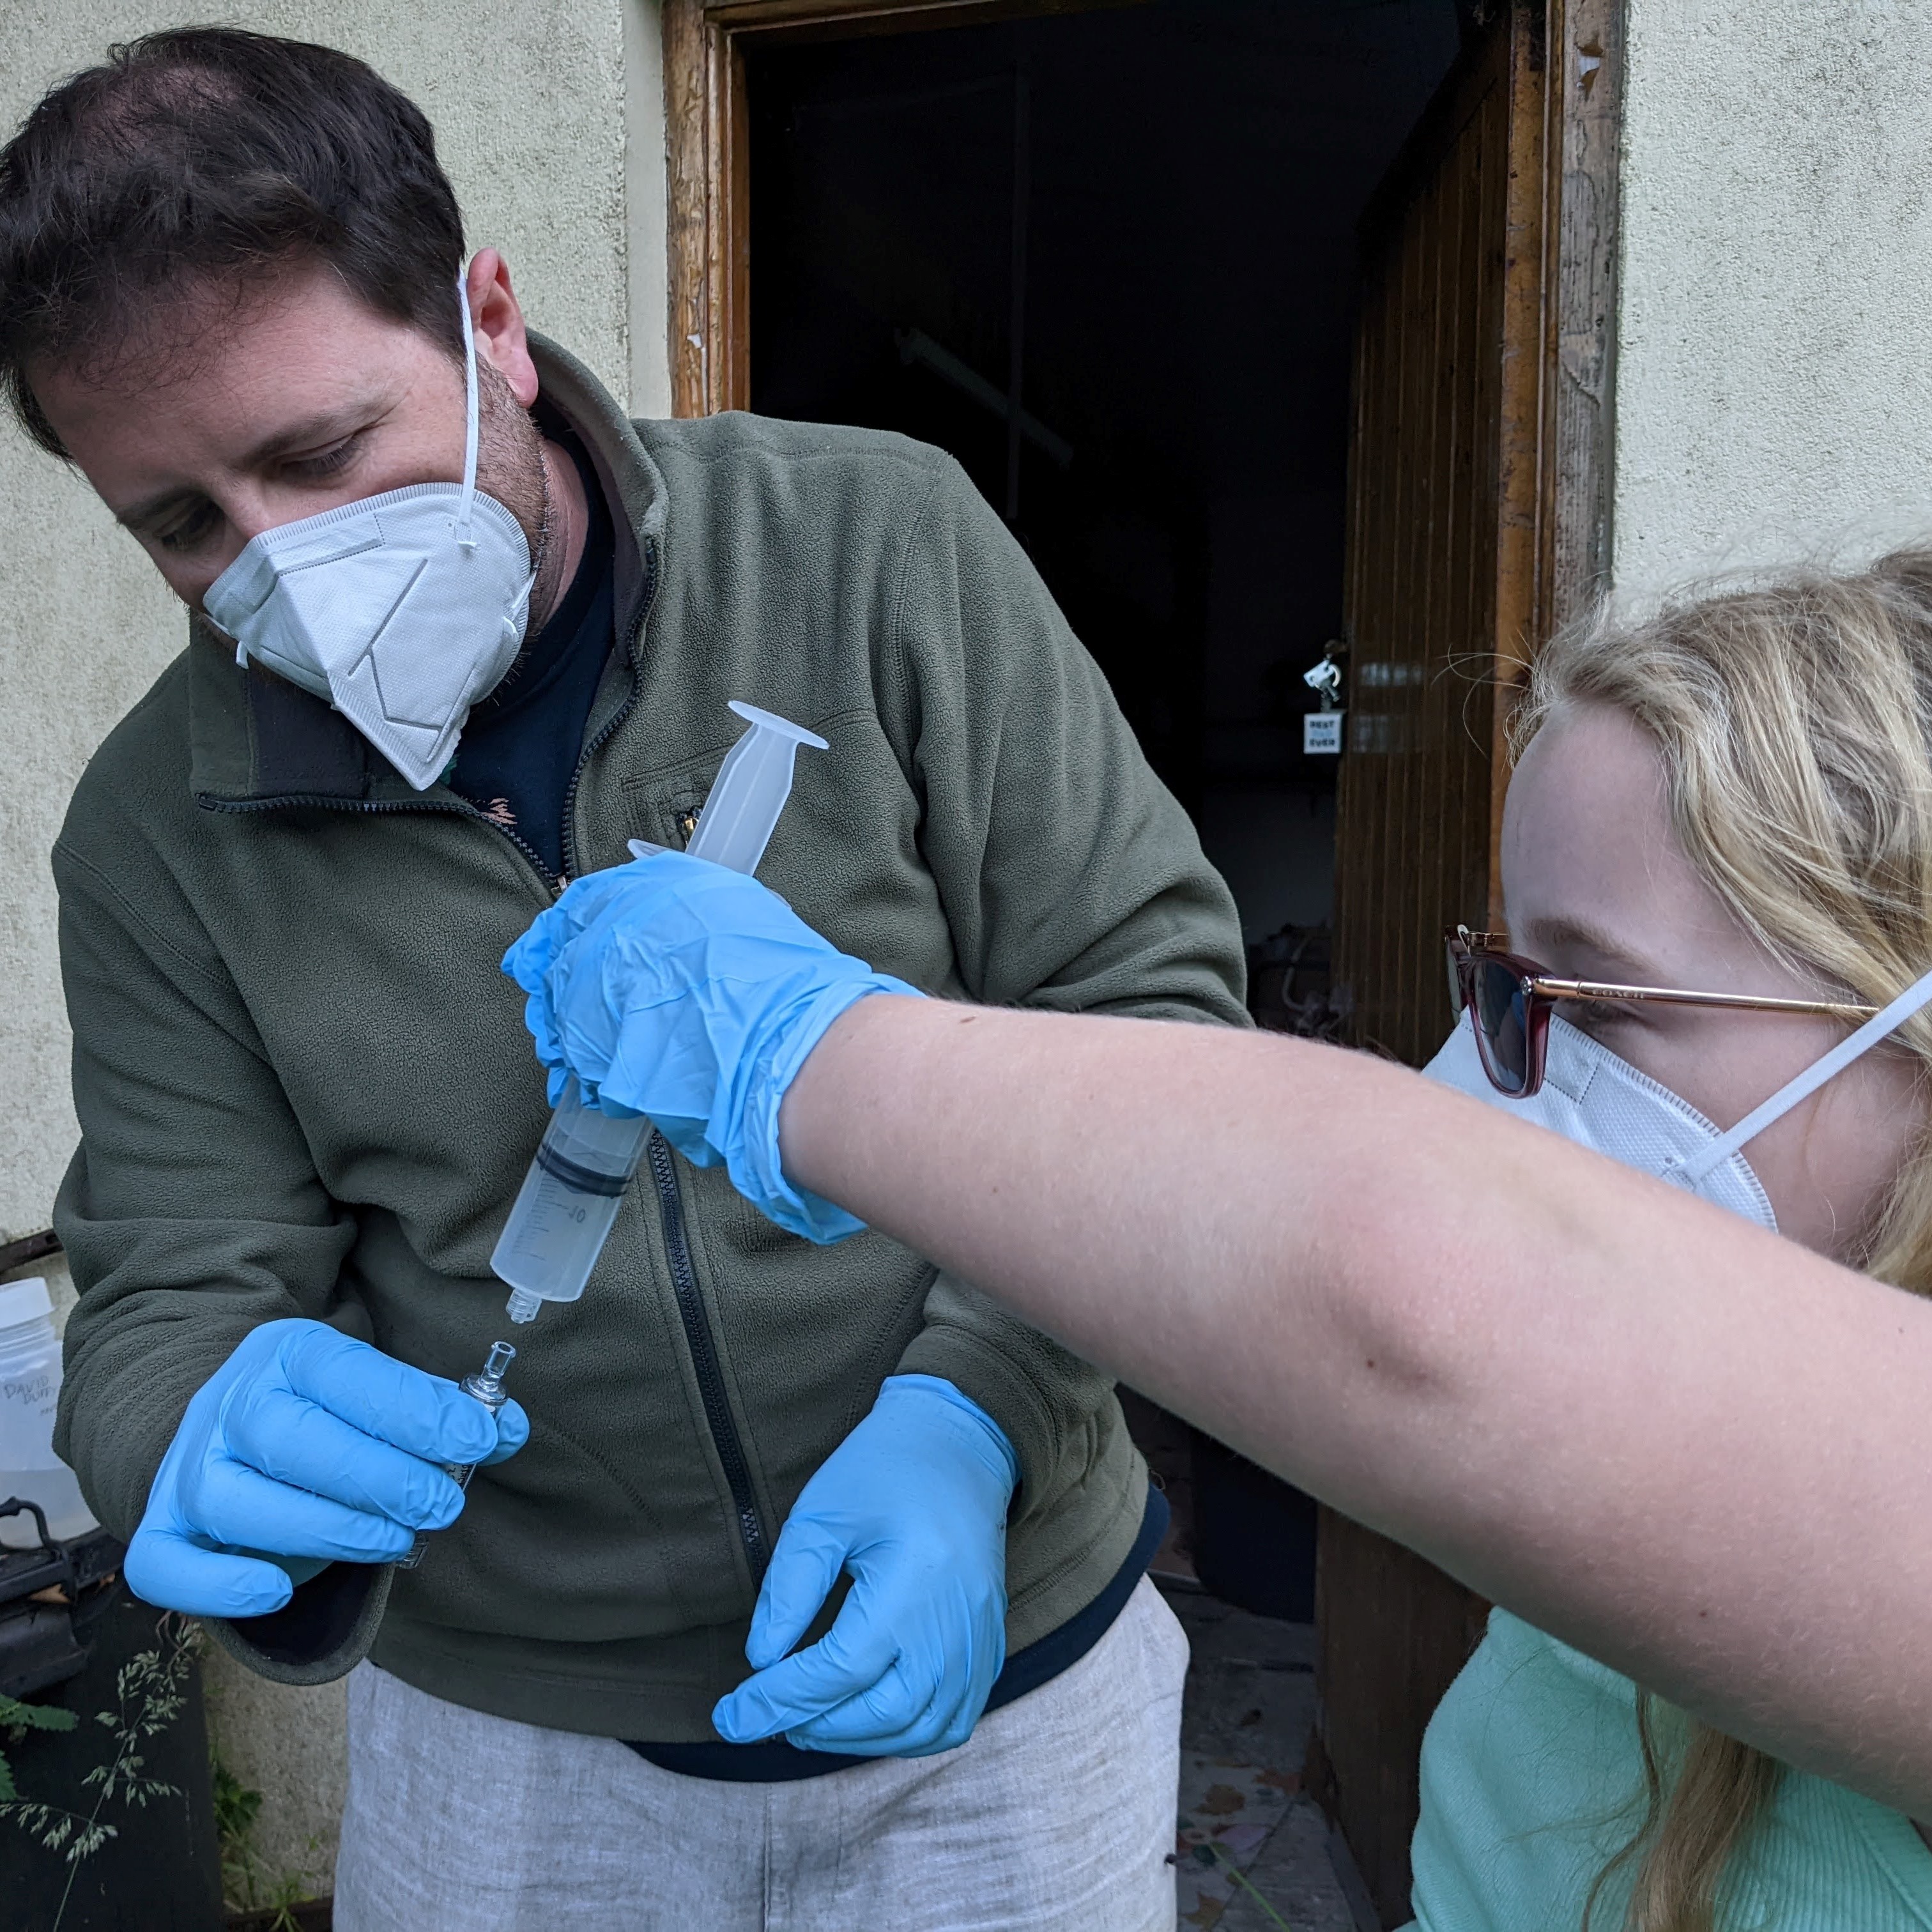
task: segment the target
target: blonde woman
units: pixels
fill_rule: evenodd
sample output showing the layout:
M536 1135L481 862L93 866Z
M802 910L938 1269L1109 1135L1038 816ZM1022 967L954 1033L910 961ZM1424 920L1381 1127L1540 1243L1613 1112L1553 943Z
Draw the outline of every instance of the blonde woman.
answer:
M1932 1011L1916 1014L1768 1124L1753 1111L1808 1068L1829 1069L1832 1049L1932 966L1932 555L1894 556L1861 578L1797 582L1676 608L1634 628L1598 622L1544 653L1516 728L1520 754L1504 816L1503 866L1514 952L1464 934L1450 943L1452 973L1471 1015L1429 1070L1438 1078L1640 1168L1676 1171L1716 1202L1813 1250L1922 1293L1932 1286L1932 1186L1924 1133ZM1932 1856L1904 1819L1669 1709L1618 1675L1503 1610L1434 1718L1423 1753L1424 1810L1414 1849L1415 1910L1422 1927L1622 1925L1634 1932L1932 1924ZM1843 1429L1814 1446L1820 1457L1843 1454ZM1783 1390L1767 1382L1760 1398L1774 1414Z
M783 1222L823 1196L966 1275L1261 1460L1426 1553L1507 1608L1442 1707L1426 1744L1414 1908L1426 1932L1496 1927L1839 1932L1932 1924L1932 1858L1909 1819L1932 1816L1932 1186L1926 1147L1932 970L1932 552L1910 551L1856 576L1808 577L1565 636L1543 656L1522 721L1502 848L1510 942L1463 934L1450 946L1456 994L1473 1011L1432 1070L1493 1109L1332 1049L1173 1027L976 1011L904 997L818 940L754 885L669 854L574 887L506 962L527 990L540 1054L730 1168L742 1192ZM735 1693L736 1720L789 1729L807 1651Z

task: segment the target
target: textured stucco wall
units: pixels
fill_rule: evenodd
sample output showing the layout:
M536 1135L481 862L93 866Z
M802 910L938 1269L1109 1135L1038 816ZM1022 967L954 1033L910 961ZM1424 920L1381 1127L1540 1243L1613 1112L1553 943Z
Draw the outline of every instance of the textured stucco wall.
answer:
M1924 0L1860 0L1831 8L1795 0L1632 0L1624 190L1624 248L1618 385L1616 569L1619 586L1638 596L1684 573L1762 563L1820 547L1853 554L1924 523L1932 499L1932 116L1926 112Z
M424 107L461 200L470 244L500 247L534 325L574 349L639 415L668 412L663 128L658 0L277 0L241 10L128 0L0 0L0 128L9 133L46 86L122 38L203 16L327 42L366 58ZM7 743L0 805L0 1239L44 1226L74 1138L46 855L74 782L94 747L181 646L182 617L150 567L80 482L0 424L0 712ZM269 1874L302 1869L326 1885L341 1783L340 1687L298 1693L258 1682L219 1658L208 1670L218 1738L230 1768L266 1794L257 1844ZM64 1270L38 1264L62 1294Z

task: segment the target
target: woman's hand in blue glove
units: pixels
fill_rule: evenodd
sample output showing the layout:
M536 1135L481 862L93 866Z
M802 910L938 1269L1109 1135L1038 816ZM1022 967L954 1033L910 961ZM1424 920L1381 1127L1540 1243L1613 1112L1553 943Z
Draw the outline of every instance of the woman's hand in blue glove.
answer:
M793 1188L783 1175L777 1141L779 1109L786 1090L818 1040L850 1004L874 992L914 994L917 990L841 952L798 918L782 899L748 877L668 850L579 879L507 952L502 968L529 995L525 1018L557 1100L565 1075L574 1076L586 1099L614 1114L646 1114L678 1150L700 1166L724 1162L737 1190L778 1226L818 1241L836 1240L862 1225L838 1208Z
M869 1756L925 1756L956 1748L969 1738L1004 1660L1005 1524L1018 1467L1006 1436L985 1412L943 1378L910 1374L887 1379L872 1410L812 1478L784 1526L762 1588L746 1649L758 1672L716 1706L712 1721L728 1742L746 1743L783 1732L796 1747ZM820 1611L842 1570L852 1575L853 1586L826 1636L806 1649L788 1656Z
M406 1552L418 1530L446 1528L460 1513L464 1494L440 1466L500 1462L521 1447L529 1432L524 1412L512 1400L495 1416L450 1382L404 1364L318 1322L292 1318L267 1323L248 1334L191 1400L157 1474L123 1566L130 1588L146 1602L198 1616L246 1618L280 1609L292 1595L291 1570L305 1579L332 1560L382 1564Z

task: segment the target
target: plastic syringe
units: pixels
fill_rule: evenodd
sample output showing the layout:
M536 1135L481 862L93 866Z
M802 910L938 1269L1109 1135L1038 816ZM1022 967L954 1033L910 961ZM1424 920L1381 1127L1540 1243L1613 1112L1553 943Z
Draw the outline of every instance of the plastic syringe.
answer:
M584 1102L574 1077L568 1081L490 1259L493 1270L512 1290L506 1312L515 1324L532 1320L544 1301L573 1301L581 1294L644 1154L652 1126L645 1117L616 1118ZM795 753L800 745L828 750L825 740L773 714L734 700L729 708L750 724L724 760L687 848L691 855L748 874L756 871L792 788ZM633 845L640 856L652 848Z

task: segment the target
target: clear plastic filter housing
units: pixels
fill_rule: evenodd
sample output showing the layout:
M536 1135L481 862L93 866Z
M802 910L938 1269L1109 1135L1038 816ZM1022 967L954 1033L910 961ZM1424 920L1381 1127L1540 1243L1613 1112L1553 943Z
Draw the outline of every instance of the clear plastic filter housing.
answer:
M493 1345L482 1369L463 1378L458 1388L485 1407L494 1417L501 1410L508 1398L502 1378L518 1352L513 1346L500 1340ZM418 1567L428 1546L428 1533L418 1532L410 1550L397 1561L397 1568L411 1570ZM445 1473L466 1492L476 1465L445 1464Z
M652 1127L648 1118L616 1119L585 1102L573 1076L563 1092L491 1257L492 1270L513 1290L506 1310L513 1323L528 1323L546 1301L572 1301L580 1297L644 1153ZM789 796L799 746L828 749L825 740L767 711L733 700L729 707L750 724L724 760L688 847L691 855L748 874L756 870ZM641 857L653 849L633 843L632 850Z

